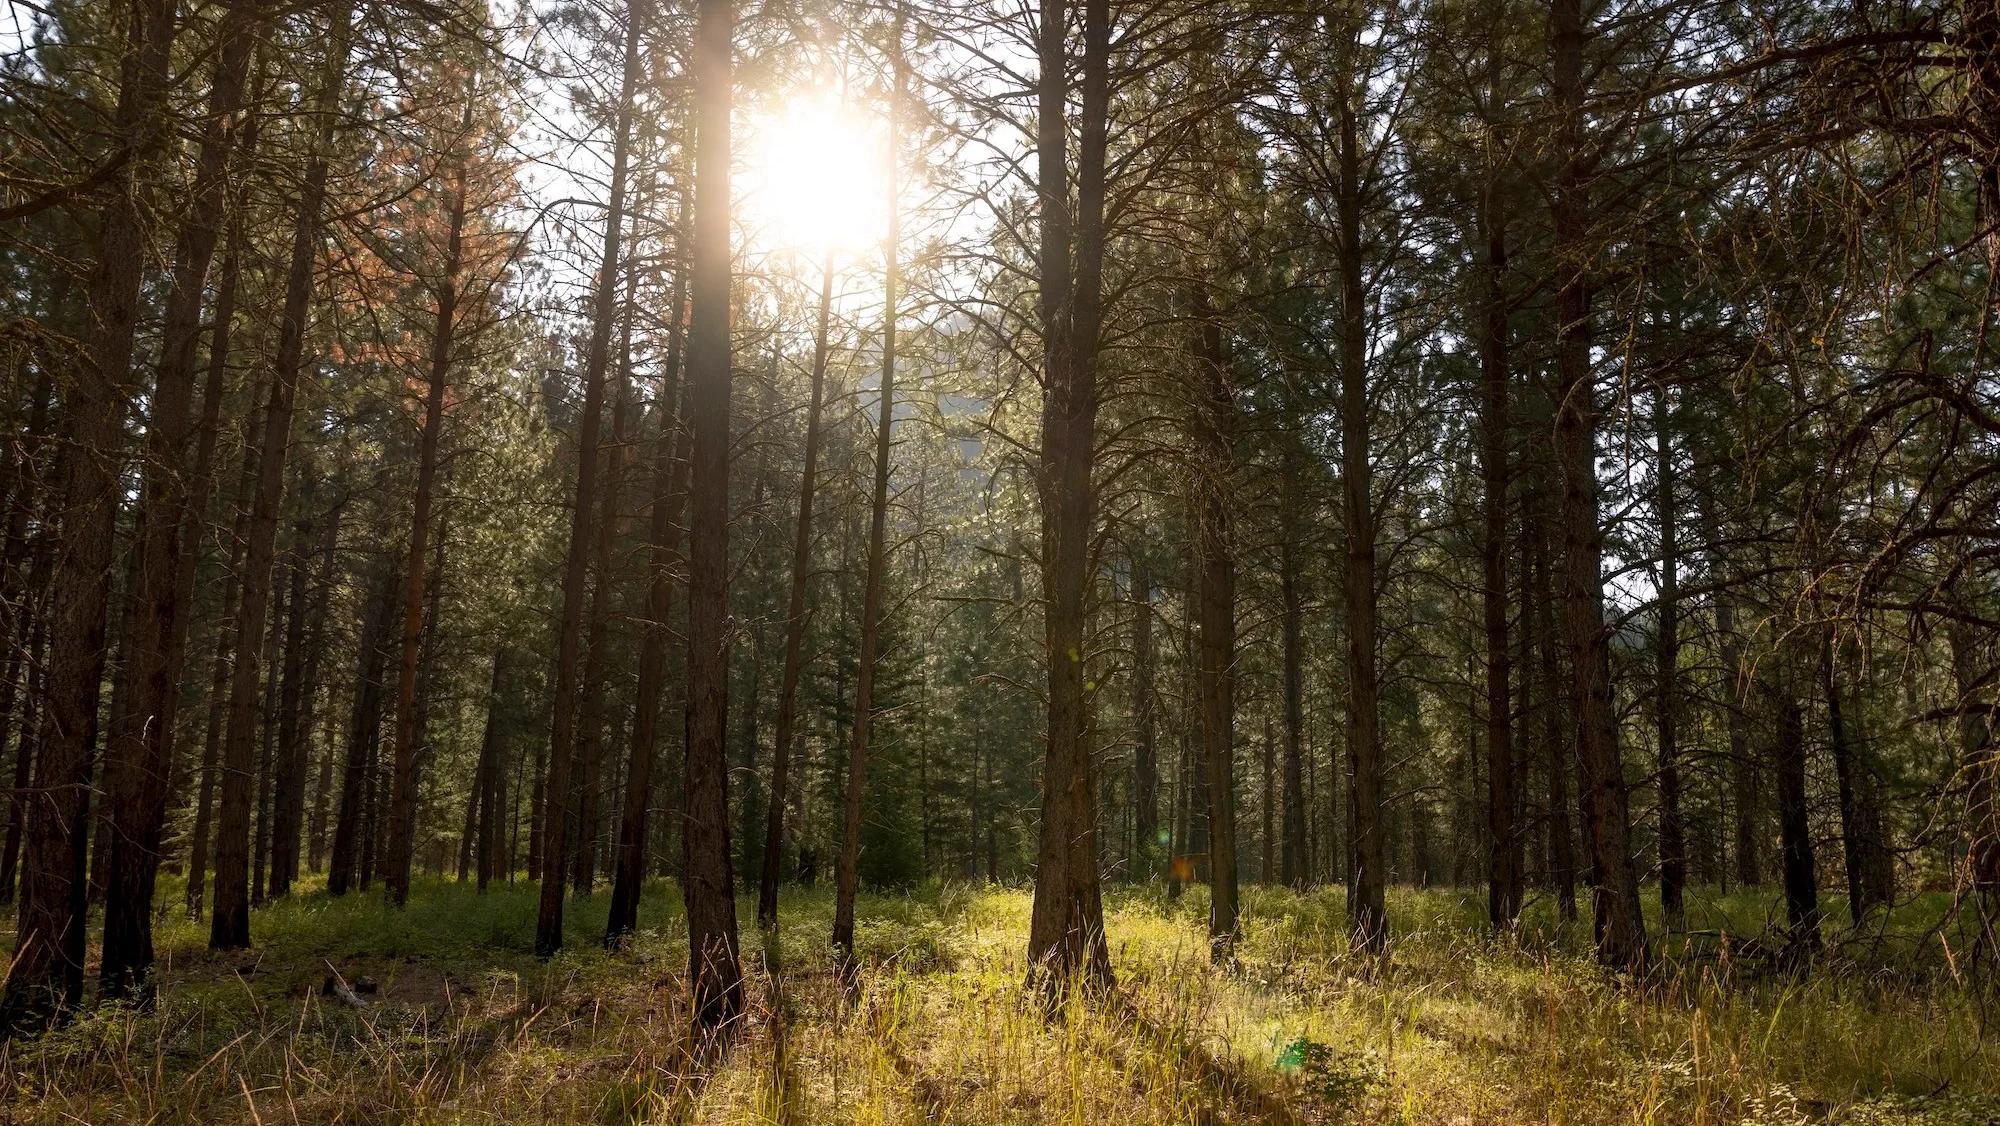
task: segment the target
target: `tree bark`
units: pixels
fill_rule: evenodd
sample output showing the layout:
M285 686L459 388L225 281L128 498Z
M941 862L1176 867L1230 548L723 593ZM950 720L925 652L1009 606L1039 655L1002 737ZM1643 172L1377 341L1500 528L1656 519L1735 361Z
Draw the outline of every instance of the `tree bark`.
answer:
M1591 292L1590 203L1585 182L1589 160L1583 136L1584 102L1582 48L1586 36L1580 0L1553 0L1551 11L1552 93L1558 120L1556 144L1561 161L1551 207L1551 224L1560 281L1557 297L1557 406L1556 443L1562 483L1563 559L1561 593L1565 641L1571 660L1581 803L1592 865L1596 946L1600 962L1636 973L1648 965L1647 938L1629 844L1627 795L1617 747L1601 575L1602 545L1596 465L1597 400L1591 361Z
M35 799L27 806L18 899L15 953L0 1001L0 1031L33 1033L58 1021L82 999L88 889L84 878L92 773L107 633L110 575L125 445L124 411L131 394L132 362L146 252L147 202L155 163L168 138L164 111L177 6L169 0L135 0L130 4L113 133L132 155L102 208L97 260L88 287L90 317L84 357L64 393L58 443L63 450L52 509L60 514L61 545L51 580L50 661L44 730L35 761Z
M731 377L730 126L733 98L734 0L699 0L693 55L695 143L691 289L692 297L687 379L690 450L689 648L684 797L682 890L690 937L688 974L691 1009L698 1027L718 1034L742 1012L742 981L730 842L727 754L728 584L727 539Z
M151 393L134 558L137 581L126 605L124 652L106 749L105 791L109 810L105 880L105 926L100 981L104 997L149 1005L153 1001L151 917L173 765L179 681L187 625L183 608L191 587L181 582L183 554L191 556L199 502L205 502L204 473L186 474L181 463L194 421L190 415L206 277L227 216L230 157L261 13L255 0L234 0L221 20L222 37L197 154L189 214L178 234L172 280L165 307L161 360Z
M1522 893L1522 841L1514 818L1519 799L1510 710L1510 656L1507 557L1510 345L1508 303L1504 285L1508 249L1504 216L1499 215L1498 184L1489 170L1480 202L1479 224L1484 243L1481 344L1482 602L1485 654L1485 730L1487 759L1488 898L1488 922L1497 931L1511 931L1519 915Z
M389 842L385 880L389 903L400 908L407 900L412 870L418 778L418 725L417 676L422 642L427 575L426 565L446 394L454 361L467 209L466 160L461 152L452 170L442 274L434 283L435 313L422 421L418 437L418 463L407 556L404 564L399 668L395 709L392 790L389 812ZM471 131L474 95L468 90L460 125L462 133Z
M888 154L884 180L888 211L884 245L884 301L881 380L877 392L874 469L870 501L870 524L864 575L863 615L844 809L842 846L836 873L836 900L831 939L836 961L851 985L856 969L853 956L855 897L858 890L860 837L875 708L874 689L876 679L887 562L886 527L894 425L900 233L896 175L898 102L905 96L906 75L902 58L903 15L899 6L891 57L896 80L888 111Z
M341 775L341 797L331 845L327 882L328 894L340 897L359 881L366 821L365 808L383 711L383 677L386 660L384 636L392 628L389 624L397 581L395 569L385 564L370 596L359 639L353 702Z
M534 855L541 885L535 950L539 957L549 957L562 948L571 771L576 739L579 663L591 538L592 508L597 502L598 455L611 334L615 325L635 92L641 75L640 32L648 9L643 0L634 0L627 8L623 65L614 126L613 161L603 239L593 298L592 329L586 357L585 396L577 443L577 485L569 529L558 637L547 772L542 788L542 828Z
M512 692L511 665L513 654L511 647L503 642L495 651L488 694L485 721L476 771L473 807L475 811L474 856L477 887L483 894L491 880L503 873L499 819L504 771L511 741L506 707Z
M668 351L660 395L659 420L654 449L654 482L649 529L649 574L647 612L638 666L636 700L616 868L604 944L615 948L624 935L636 929L638 903L644 876L653 772L658 757L675 573L682 560L682 519L686 496L679 468L686 461L688 432L682 420L682 336L683 276L677 272L673 292Z
M1287 435L1283 458L1279 574L1281 613L1282 674L1284 741L1281 879L1287 885L1303 891L1312 881L1312 853L1307 831L1307 797L1305 790L1303 632L1304 614L1299 536L1299 511L1303 503L1298 437Z
M1658 755L1660 896L1666 927L1679 928L1685 925L1684 891L1687 865L1678 740L1679 682L1679 567L1677 486L1674 462L1672 401L1665 387L1655 390L1656 484L1656 510L1660 539L1660 580L1657 604L1656 698Z
M1234 781L1235 569L1232 515L1233 447L1236 401L1219 327L1211 314L1205 293L1197 292L1193 306L1199 318L1195 364L1200 406L1192 444L1196 454L1198 585L1199 641L1196 656L1203 762L1209 800L1208 834L1211 902L1209 924L1211 960L1221 965L1233 961L1240 914L1237 855L1237 798Z
M330 10L330 40L314 108L317 123L302 181L269 396L263 419L256 488L251 506L237 637L250 640L263 634L270 600L278 518L322 224L331 146L337 133L352 30L352 3L343 0ZM249 863L254 734L260 662L251 644L239 644L230 684L229 712L222 757L222 779L210 945L214 950L249 946Z
M1044 379L1038 488L1041 504L1044 625L1048 715L1036 876L1028 949L1031 981L1058 990L1073 982L1109 986L1112 977L1104 931L1097 849L1096 799L1084 662L1091 549L1096 502L1093 474L1098 387L1109 86L1110 22L1108 0L1084 0L1076 202L1072 211L1068 188L1068 0L1040 0L1040 74L1037 96L1037 186L1041 210L1038 313L1042 331Z
M758 921L761 926L773 926L777 920L778 875L784 842L792 744L795 737L798 685L804 669L804 640L811 617L806 605L811 576L812 531L828 359L833 267L830 253L823 265L818 301L798 510L794 531L784 649L763 857L759 884Z
M1134 608L1133 644L1134 648L1133 687L1135 841L1137 878L1148 881L1159 876L1161 853L1158 795L1159 783L1155 665L1153 586L1149 545L1142 544L1133 548L1131 577Z
M267 893L271 897L287 895L299 874L301 835L304 824L306 779L309 770L320 666L324 657L326 624L334 581L343 504L337 501L322 517L314 593L309 603L295 613L295 620L302 620L302 637L288 643L288 653L303 652L298 662L287 660L277 763L273 783L275 798L272 813L270 871ZM303 560L294 584L295 607L305 596ZM305 542L307 528L303 520L298 529L300 544ZM307 495L313 492L308 478Z
M1776 711L1773 761L1775 765L1788 930L1785 954L1794 967L1801 970L1820 946L1820 918L1815 875L1816 868L1807 807L1805 750L1801 704L1787 688L1772 689Z

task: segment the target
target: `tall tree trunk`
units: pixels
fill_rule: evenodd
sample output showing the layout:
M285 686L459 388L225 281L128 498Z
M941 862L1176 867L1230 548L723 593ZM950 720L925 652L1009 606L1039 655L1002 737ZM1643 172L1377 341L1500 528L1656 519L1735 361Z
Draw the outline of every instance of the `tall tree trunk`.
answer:
M1298 437L1287 434L1283 453L1279 575L1281 612L1282 678L1284 741L1281 878L1286 885L1302 890L1312 882L1312 854L1307 836L1307 797L1305 790L1303 634L1304 616L1298 514L1303 503Z
M1159 781L1156 692L1154 682L1156 660L1154 638L1153 579L1150 562L1150 545L1143 544L1133 548L1131 577L1134 608L1133 722L1135 735L1134 786L1137 879L1148 880L1156 878L1160 872Z
M16 734L12 787L7 796L8 819L4 845L0 845L0 905L13 903L29 790L32 781L36 734L32 720L39 694L31 690L40 664L36 654L44 634L44 613L36 594L45 588L48 568L53 557L46 526L39 527L32 542L27 537L27 522L41 502L35 484L36 458L47 438L53 395L52 364L40 364L22 449L17 454L17 482L10 493L4 551L4 572L0 576L9 591L20 591L9 609L0 638L8 656L0 684L0 748L5 746L8 725ZM67 298L63 293L51 305L58 316ZM23 556L28 564L22 575Z
M309 771L320 667L326 648L326 627L336 575L338 541L344 504L337 501L322 517L314 593L303 614L303 637L294 645L288 642L288 652L303 649L301 661L287 664L277 766L274 777L275 802L272 814L269 897L287 896L299 874L301 835L304 824L306 779ZM295 604L304 597L303 566L293 588ZM305 541L306 526L302 521L298 530L301 544ZM313 490L308 476L308 498Z
M1603 612L1602 545L1596 465L1597 400L1591 361L1592 257L1585 143L1582 47L1586 36L1580 0L1553 0L1551 11L1552 92L1557 116L1557 148L1561 161L1551 207L1551 225L1560 280L1557 296L1557 448L1562 484L1563 559L1561 593L1564 635L1571 660L1581 802L1593 871L1595 933L1598 959L1606 965L1641 972L1648 963L1647 938L1629 843L1627 795L1619 759L1609 672L1608 633Z
M806 602L811 578L811 553L826 369L829 357L829 326L832 300L833 262L830 252L823 264L818 299L797 517L794 528L784 649L762 867L759 880L758 921L762 927L777 924L778 876L784 841L792 745L795 735L798 685L805 665L804 642L810 617Z
M900 236L897 166L899 160L897 122L907 80L902 56L903 10L899 5L891 51L896 80L888 109L888 141L884 191L888 207L885 239L884 306L881 379L877 394L874 472L870 500L870 526L864 575L863 612L854 714L844 803L842 846L837 868L832 943L840 969L851 985L856 968L853 957L855 897L858 888L860 837L875 706L874 689L877 672L887 559L886 527L894 423Z
M478 890L483 893L491 880L502 872L501 843L499 820L503 774L508 754L511 734L506 710L512 689L511 672L512 648L504 642L496 648L489 687L484 728L476 771L475 800L475 869Z
M329 895L340 896L359 881L369 779L381 725L383 705L383 676L386 659L384 637L390 630L389 618L397 584L396 568L384 564L370 595L359 638L353 702L341 774L339 806L331 844L327 884Z
M442 273L434 283L435 311L422 425L418 437L418 463L409 539L403 577L400 653L394 728L393 786L389 812L389 842L385 880L389 903L399 907L406 904L411 876L418 780L417 676L422 640L427 577L425 569L438 465L444 403L454 361L467 206L465 157L461 152L452 171ZM471 130L474 99L469 89L460 124L461 134Z
M591 541L592 509L597 502L599 445L611 336L615 324L635 92L641 75L640 33L650 8L645 0L633 0L627 7L623 64L614 125L613 161L600 259L594 290L591 335L586 356L585 396L577 443L577 485L570 523L563 581L547 771L542 787L540 847L534 852L541 882L535 952L549 958L563 946L563 920L572 760L575 755L579 662Z
M1679 683L1679 569L1677 485L1674 461L1672 399L1666 387L1655 391L1656 471L1656 513L1660 537L1660 580L1657 605L1656 701L1658 754L1660 895L1666 927L1679 928L1685 925L1684 890L1687 866L1678 739Z
M295 596L303 592L303 584L296 581L301 573L300 545L294 544L286 552L273 581L274 600L263 655L264 682L261 690L257 738L258 748L249 888L251 905L261 904L265 897L270 834L271 787L279 732L282 697L282 666L290 660L286 648L287 622L297 617L299 609Z
M1967 781L1968 846L1965 858L1966 882L1978 899L1984 922L1988 959L2000 959L1995 928L2000 926L2000 749L1994 740L1992 719L1993 671L1991 654L1970 623L1955 619L1947 629L1956 701L1959 767Z
M331 148L341 121L340 104L352 34L352 5L342 0L330 9L330 39L314 107L316 123L298 200L280 330L262 428L257 479L248 530L237 633L240 640L262 635L270 602L278 517L322 223ZM260 664L252 644L239 644L231 677L228 718L224 742L210 945L213 950L249 946L249 858L254 736Z
M615 947L624 935L636 929L637 908L644 876L653 773L659 752L662 697L666 680L675 570L682 559L682 520L686 486L680 475L687 456L688 428L682 423L682 307L685 294L683 275L677 272L673 292L667 360L662 376L658 426L654 448L654 479L649 528L649 573L647 610L637 672L636 699L615 873L605 939L606 947Z
M1372 490L1371 419L1366 358L1365 287L1361 231L1362 160L1352 93L1344 84L1339 107L1337 210L1340 248L1337 257L1341 283L1339 362L1343 503L1347 543L1344 594L1348 649L1350 811L1353 866L1348 912L1355 948L1377 954L1386 946L1386 857L1383 818L1383 750L1380 726L1380 685L1377 630L1377 534Z
M577 783L570 870L571 894L585 896L592 895L599 856L607 731L607 668L611 655L610 627L616 588L613 548L619 525L619 502L622 494L630 380L629 340L613 377L611 439L604 449L603 484L599 492L600 507L594 530L592 569L596 576L587 613L587 633L576 739ZM622 319L629 334L630 313ZM628 273L628 305L633 291Z
M152 906L172 773L181 658L187 627L183 606L190 589L180 581L183 555L191 556L199 502L205 502L204 474L181 465L194 420L190 415L206 277L226 219L231 151L261 14L256 0L235 0L226 12L190 194L191 208L177 238L174 269L165 308L161 360L151 395L134 556L137 579L126 607L124 652L106 749L105 789L109 812L101 989L106 998L152 1003Z
M1481 347L1482 596L1485 654L1485 729L1487 758L1489 923L1495 930L1512 930L1520 911L1522 892L1522 840L1514 818L1519 799L1510 710L1510 656L1507 558L1509 404L1509 316L1504 280L1507 263L1506 221L1499 212L1498 183L1489 170L1480 202L1479 223L1484 243Z
M1200 404L1193 444L1196 454L1198 585L1199 642L1196 657L1201 721L1202 755L1209 799L1208 831L1211 902L1209 928L1212 960L1222 965L1233 960L1239 920L1236 796L1234 778L1235 565L1232 519L1233 443L1237 404L1219 327L1212 316L1205 293L1197 292L1193 308L1201 319L1195 361Z
M1031 978L1056 989L1075 979L1108 986L1112 977L1104 931L1096 835L1096 800L1084 663L1091 550L1096 502L1093 474L1098 388L1109 87L1110 22L1108 0L1084 0L1079 133L1074 211L1068 196L1068 0L1040 0L1040 81L1037 93L1037 181L1040 200L1039 319L1043 333L1044 387L1037 483L1041 502L1044 623L1048 715L1036 876L1028 949Z
M741 1013L743 996L730 841L727 756L728 582L727 542L731 375L730 126L733 98L733 0L699 0L692 65L696 149L692 214L691 328L688 349L687 398L690 433L690 515L688 656L682 888L689 933L689 1002L698 1027L718 1033Z
M52 578L47 712L36 758L34 784L40 796L27 807L16 925L16 948L0 1001L0 1031L25 1032L49 1027L82 999L88 889L84 878L91 784L106 643L111 570L135 335L146 255L147 201L154 167L168 136L164 112L177 10L172 0L132 0L128 17L113 134L130 155L103 206L97 258L88 287L90 318L84 356L63 394L59 438L62 456L52 511L60 513L61 544Z
M1829 747L1835 768L1844 866L1850 919L1858 925L1870 909L1878 904L1872 873L1879 866L1874 858L1881 844L1872 831L1869 805L1872 797L1846 708L1847 700L1840 677L1837 644L1830 631L1821 646L1820 678L1827 711Z

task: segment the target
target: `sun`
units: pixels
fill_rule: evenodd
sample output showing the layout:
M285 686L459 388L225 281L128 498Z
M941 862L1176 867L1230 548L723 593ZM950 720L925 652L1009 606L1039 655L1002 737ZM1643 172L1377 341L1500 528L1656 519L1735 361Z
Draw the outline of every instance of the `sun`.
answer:
M852 104L827 95L797 95L751 123L752 145L739 188L752 242L773 250L789 250L808 255L850 254L871 248L884 237L886 222L885 132L882 122Z

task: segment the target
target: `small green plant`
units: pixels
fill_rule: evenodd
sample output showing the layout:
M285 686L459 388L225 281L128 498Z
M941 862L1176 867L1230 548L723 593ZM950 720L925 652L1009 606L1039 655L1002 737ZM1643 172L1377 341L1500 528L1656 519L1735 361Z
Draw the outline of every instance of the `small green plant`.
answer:
M1347 1110L1355 1107L1386 1079L1381 1067L1369 1053L1341 1051L1328 1044L1303 1036L1294 1039L1281 1050L1275 1063L1278 1071L1297 1076L1306 1091L1316 1100L1333 1110Z

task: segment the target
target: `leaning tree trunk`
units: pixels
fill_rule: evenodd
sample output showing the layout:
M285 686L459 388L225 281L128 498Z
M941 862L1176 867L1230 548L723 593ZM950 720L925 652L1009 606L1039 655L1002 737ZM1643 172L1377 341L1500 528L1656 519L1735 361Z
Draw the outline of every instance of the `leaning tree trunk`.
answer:
M231 679L223 754L210 946L214 950L249 946L249 864L253 761L260 664L253 640L263 634L271 595L278 517L322 223L331 148L340 122L340 103L352 34L352 5L344 0L331 10L331 39L313 108L318 123L302 181L269 396L263 419L256 485L250 516L237 629L238 645Z
M758 922L766 927L776 925L779 870L784 842L792 744L795 737L798 685L804 669L804 640L810 618L806 603L810 580L812 532L829 341L833 267L830 254L823 266L819 292L797 518L795 522L783 658L763 856L759 882Z
M585 395L577 442L577 486L571 515L562 590L547 771L542 787L541 829L535 863L541 883L535 950L540 957L549 957L562 948L571 771L576 731L579 662L591 540L592 509L596 502L598 463L605 380L616 311L635 90L641 74L640 34L645 8L643 0L628 5L621 84L616 105L612 171L599 267L594 290L591 334L586 355Z
M742 980L730 842L727 754L728 582L727 540L731 370L730 125L732 102L734 0L699 0L692 69L695 130L694 194L692 209L691 328L688 349L687 396L690 433L690 515L688 656L682 889L689 934L689 1005L698 1027L717 1034L742 1012Z
M1037 154L1041 215L1038 312L1043 334L1044 382L1038 490L1041 502L1044 627L1048 714L1036 875L1028 949L1031 980L1058 990L1073 980L1109 986L1112 976L1104 930L1097 846L1096 803L1084 661L1091 545L1096 503L1093 474L1098 403L1097 358L1100 343L1110 36L1109 0L1084 0L1076 207L1069 201L1067 0L1040 0Z
M147 200L155 165L168 136L165 108L177 8L170 0L132 0L113 131L128 153L125 171L112 182L102 213L98 255L89 285L90 327L84 356L64 392L58 444L63 451L52 511L60 513L61 548L52 575L48 691L34 781L40 796L27 807L17 912L16 947L0 1000L0 1031L32 1031L47 1027L80 1001L83 987L87 891L84 875L92 772L106 643L109 591L125 436L124 426L146 253Z
M1591 261L1586 171L1582 50L1585 36L1581 0L1554 0L1551 11L1552 91L1558 118L1557 145L1561 160L1551 207L1551 227L1560 281L1556 300L1557 449L1562 487L1563 562L1560 593L1566 647L1571 658L1580 794L1593 875L1596 946L1600 962L1638 972L1648 964L1647 938L1630 848L1627 794L1619 760L1609 672L1608 632L1603 614L1602 545L1596 465L1597 403L1591 361Z

